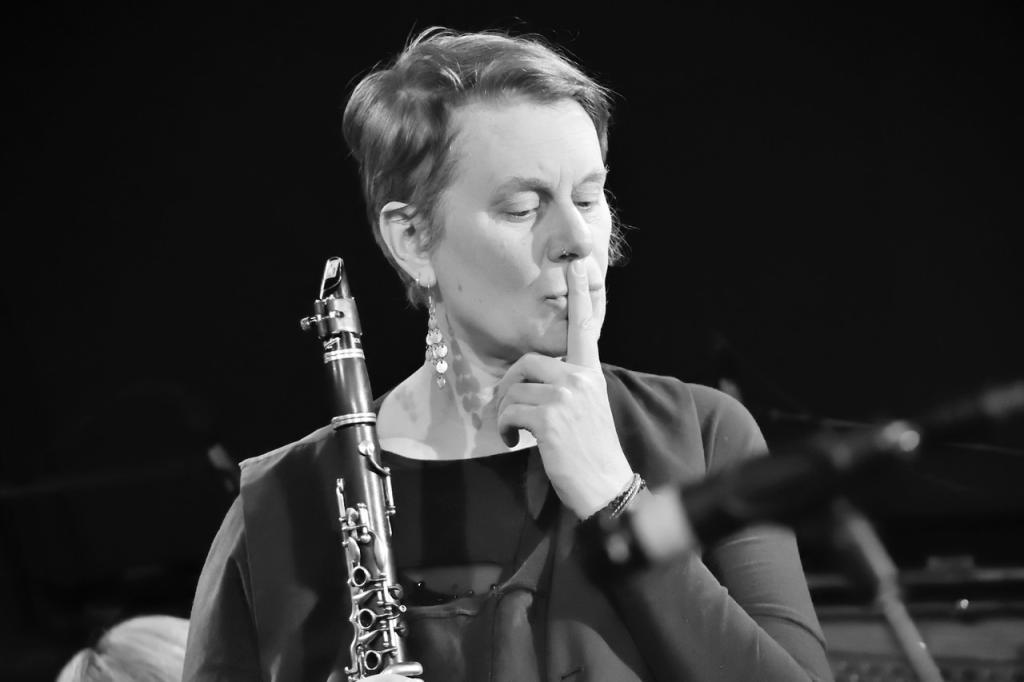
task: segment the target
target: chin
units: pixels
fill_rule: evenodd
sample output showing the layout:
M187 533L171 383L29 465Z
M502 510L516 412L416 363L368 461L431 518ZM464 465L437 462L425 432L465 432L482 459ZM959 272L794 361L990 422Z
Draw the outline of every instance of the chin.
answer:
M531 351L541 354L553 357L561 357L566 355L567 351L567 333L568 325L567 321L559 321L546 329L531 345Z

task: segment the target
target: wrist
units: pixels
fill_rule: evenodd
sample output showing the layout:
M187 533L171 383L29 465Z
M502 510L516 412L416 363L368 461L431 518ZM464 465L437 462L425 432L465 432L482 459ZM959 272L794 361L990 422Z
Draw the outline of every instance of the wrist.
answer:
M558 475L550 475L550 479L563 502L581 521L604 509L607 505L624 492L632 481L633 471L626 457L622 455L601 465L577 466Z
M629 506L638 494L647 487L646 482L639 474L634 472L626 488L605 507L613 519L620 516Z
M586 520L592 518L598 514L603 514L613 518L620 516L629 506L638 493L646 488L646 483L639 473L631 472L629 478L624 485L620 486L618 493L604 504L585 515L581 515L581 519Z

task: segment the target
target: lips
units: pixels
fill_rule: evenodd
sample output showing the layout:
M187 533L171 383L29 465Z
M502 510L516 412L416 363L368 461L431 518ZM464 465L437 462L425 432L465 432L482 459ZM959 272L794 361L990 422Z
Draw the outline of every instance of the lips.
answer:
M567 300L567 292L561 292L557 293L551 294L544 296L545 300ZM589 291L592 296L597 293L603 290L604 286L593 286L595 287L590 287Z
M559 310L564 311L567 309L568 303L568 296L566 291L545 296L543 300L546 303L553 306ZM590 289L591 296L603 290L603 287L598 286Z
M552 296L547 296L544 298L544 302L555 307L559 309L563 309L567 308L567 295L554 295Z

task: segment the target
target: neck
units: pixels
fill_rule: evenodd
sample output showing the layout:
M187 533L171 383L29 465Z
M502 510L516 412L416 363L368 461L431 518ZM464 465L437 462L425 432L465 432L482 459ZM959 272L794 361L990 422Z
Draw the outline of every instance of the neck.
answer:
M381 408L378 425L382 445L393 452L417 459L463 459L488 455L508 450L497 430L497 407L494 401L495 389L511 364L509 359L486 353L462 340L462 334L451 334L451 326L442 314L438 314L438 323L447 346L445 385L438 389L433 362L427 361L389 394ZM520 430L517 449L533 446L536 442L529 432Z
M444 335L449 348L448 368L445 374L445 387L438 389L434 381L436 373L432 362L424 362L423 370L429 377L431 414L433 419L445 422L460 422L470 426L482 435L497 435L497 419L496 406L493 401L495 389L507 370L509 363L485 357L450 333L448 325L444 325Z
M422 428L421 437L437 456L444 458L467 458L491 454L507 449L500 437L497 427L497 406L494 401L494 394L499 381L504 377L511 362L484 353L462 340L462 334L453 334L449 322L438 305L438 323L449 350L446 359L449 369L444 373L445 385L438 389L434 364L428 359L412 377L419 394L424 398L429 416ZM519 447L528 447L535 442L528 432L520 431Z

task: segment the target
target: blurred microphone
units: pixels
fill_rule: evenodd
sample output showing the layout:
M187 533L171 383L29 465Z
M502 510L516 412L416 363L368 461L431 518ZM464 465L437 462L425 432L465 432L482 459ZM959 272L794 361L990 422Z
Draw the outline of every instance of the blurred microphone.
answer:
M1024 380L937 408L914 420L898 420L851 434L821 434L793 447L744 462L692 484L658 491L636 501L617 519L602 511L592 524L584 524L583 533L595 534L606 561L618 566L656 563L712 543L750 524L760 522L792 523L855 485L859 475L878 462L914 459L923 438L948 437L983 423L1005 419L1024 410Z

